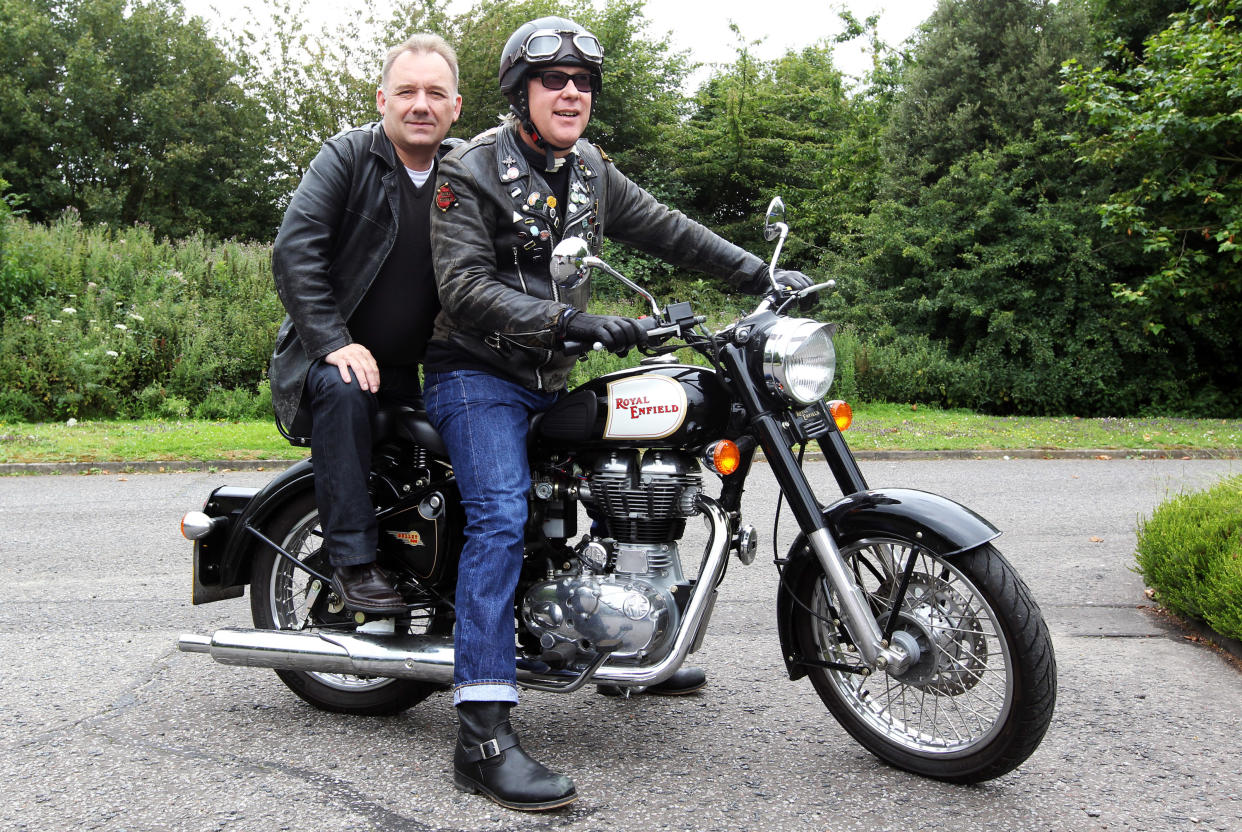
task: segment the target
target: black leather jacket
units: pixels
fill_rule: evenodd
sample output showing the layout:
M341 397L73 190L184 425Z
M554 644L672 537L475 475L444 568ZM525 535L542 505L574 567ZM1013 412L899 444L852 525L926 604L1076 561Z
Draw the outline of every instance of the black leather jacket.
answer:
M555 350L557 325L568 307L586 311L590 290L589 280L569 289L554 284L548 270L552 249L565 236L581 236L598 255L604 234L677 265L712 274L746 291L756 291L768 281L763 261L661 203L619 172L600 149L580 139L565 163L571 165L569 192L563 215L559 206L548 204L549 187L539 171L532 169L521 151L516 126L506 125L486 132L444 158L438 170L436 208L432 210L432 248L441 305L431 340L445 342L452 352L531 389L556 390L564 388L574 360Z
M328 140L310 165L288 207L272 251L272 266L277 292L288 314L279 329L269 371L274 407L281 426L294 437L309 437L309 413L301 406L306 373L312 362L352 342L347 323L373 282L396 241L400 190L397 175L405 175L380 121L347 130ZM441 155L462 141L450 138L441 146Z

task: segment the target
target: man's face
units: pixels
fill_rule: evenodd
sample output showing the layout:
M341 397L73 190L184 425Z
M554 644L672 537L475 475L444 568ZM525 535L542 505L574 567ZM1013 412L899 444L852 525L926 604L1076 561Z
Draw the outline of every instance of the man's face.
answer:
M425 169L432 159L436 150L460 114L461 98L456 91L451 70L446 60L437 53L414 53L406 51L399 55L391 65L385 85L377 90L377 107L382 117L383 129L407 167L414 161L419 169Z
M546 88L538 76L538 71L528 77L528 97L531 120L544 139L550 144L560 147L571 146L584 132L590 117L592 98L592 93L578 90L572 81L567 82L561 90L553 90ZM562 65L546 68L572 76L587 73L585 69L576 66Z

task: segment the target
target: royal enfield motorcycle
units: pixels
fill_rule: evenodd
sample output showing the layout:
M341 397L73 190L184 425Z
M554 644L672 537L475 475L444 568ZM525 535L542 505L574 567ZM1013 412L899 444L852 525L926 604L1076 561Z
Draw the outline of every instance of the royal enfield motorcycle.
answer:
M978 783L1013 770L1034 752L1050 724L1056 695L1055 661L1049 632L1027 586L992 543L1001 532L978 514L944 497L908 488L870 488L844 437L851 416L846 402L826 400L836 367L831 325L789 314L832 282L795 291L773 284L754 312L714 333L685 301L663 306L572 237L555 247L550 278L562 284L581 280L590 268L613 275L646 298L652 310L646 356L638 366L584 382L531 423L531 482L524 565L514 602L519 685L569 694L592 682L636 690L668 679L703 641L730 556L749 566L758 553L758 534L741 516L742 494L753 464L768 464L800 532L786 552L773 552L780 585L773 602L785 670L794 681L806 676L834 718L865 748L894 766L947 782ZM193 602L199 604L238 596L249 586L254 626L180 637L178 646L226 664L273 668L291 690L316 708L350 714L391 714L410 707L452 683L455 568L465 523L449 457L424 412L406 409L381 412L370 482L380 530L379 563L394 579L408 606L402 616L375 618L349 611L331 589L309 459L295 464L261 489L222 486L181 522L184 535L194 541ZM844 496L830 501L815 494L803 469L805 449L817 446ZM689 517L705 520L708 540L695 575L684 574L679 546ZM779 198L769 210L764 235L776 243L770 277L788 232ZM689 349L703 360L681 364L672 353Z

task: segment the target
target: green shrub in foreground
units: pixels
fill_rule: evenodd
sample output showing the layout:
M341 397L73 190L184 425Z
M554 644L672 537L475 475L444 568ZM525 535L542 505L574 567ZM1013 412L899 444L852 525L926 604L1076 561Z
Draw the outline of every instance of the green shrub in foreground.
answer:
M1140 523L1138 538L1138 566L1147 584L1155 589L1158 601L1176 613L1204 621L1215 631L1231 638L1242 639L1242 477L1234 477L1223 481L1207 491L1177 497L1159 506L1149 519Z

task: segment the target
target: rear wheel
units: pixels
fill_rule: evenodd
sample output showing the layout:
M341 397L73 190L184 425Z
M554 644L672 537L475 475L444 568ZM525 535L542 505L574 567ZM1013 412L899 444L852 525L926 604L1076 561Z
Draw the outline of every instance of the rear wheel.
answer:
M894 614L893 643L915 658L908 666L863 675L864 663L836 620L839 604L818 565L794 588L793 633L813 686L832 714L861 745L890 764L929 777L961 783L983 782L1014 769L1035 751L1050 724L1056 692L1055 661L1049 632L1029 591L1012 567L990 543L947 559L910 541L887 535L860 539L842 546L842 554L866 594L882 631ZM893 613L902 577L912 557L913 567L901 607Z
M339 632L353 630L349 613L341 608L327 586L314 586L320 582L307 572L295 566L264 543L253 559L251 578L251 605L254 624L260 629L311 630L326 625ZM445 686L433 683L383 677L286 670L276 670L277 675L298 697L325 711L361 715L390 715L412 707ZM322 545L322 536L313 493L308 492L294 499L264 524L263 532L285 550L321 574L330 574L330 566ZM451 618L445 609L436 609L411 621L411 633L450 634Z

